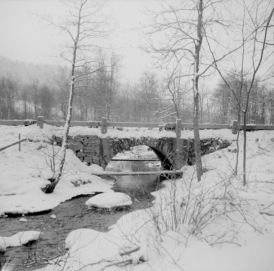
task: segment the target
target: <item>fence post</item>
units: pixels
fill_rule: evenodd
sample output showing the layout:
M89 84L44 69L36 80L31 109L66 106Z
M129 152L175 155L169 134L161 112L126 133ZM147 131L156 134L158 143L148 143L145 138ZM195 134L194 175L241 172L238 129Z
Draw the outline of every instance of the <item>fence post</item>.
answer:
M231 130L233 134L237 134L238 130L238 121L237 120L233 120L231 126Z
M37 119L37 124L42 130L43 128L44 120L43 116L38 116Z
M174 160L175 164L175 169L180 169L180 152L181 154L180 147L181 136L182 120L180 119L176 119L176 132L175 149L175 162Z
M107 123L108 121L106 117L102 117L101 128L101 132L102 134L106 134L107 132Z

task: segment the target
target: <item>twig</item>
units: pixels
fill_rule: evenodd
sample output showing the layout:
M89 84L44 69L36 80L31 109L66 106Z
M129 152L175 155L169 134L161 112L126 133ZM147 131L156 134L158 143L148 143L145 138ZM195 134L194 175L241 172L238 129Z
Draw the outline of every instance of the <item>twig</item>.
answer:
M128 250L125 251L125 250L119 253L120 256L123 256L128 255L132 253L140 250L140 247L138 247Z

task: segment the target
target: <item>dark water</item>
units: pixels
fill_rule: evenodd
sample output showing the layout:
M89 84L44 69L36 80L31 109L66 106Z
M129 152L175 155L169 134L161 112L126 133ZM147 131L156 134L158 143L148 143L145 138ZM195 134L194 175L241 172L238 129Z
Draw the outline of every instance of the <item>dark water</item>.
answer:
M159 188L159 178L154 175L145 175L143 176L125 176L116 178L115 184L113 188L116 191L121 191L130 195L133 201L132 207L126 209L109 211L88 209L85 203L91 196L84 196L78 197L61 204L53 210L46 213L34 215L26 215L27 222L19 222L20 217L14 217L0 218L0 236L10 236L21 231L33 230L40 231L44 233L38 241L22 247L8 248L5 254L0 256L0 268L9 257L15 265L14 270L32 270L40 268L46 265L50 259L60 256L65 254L65 239L70 231L80 228L87 228L97 230L103 232L107 231L109 226L115 224L118 219L125 214L133 211L150 207L152 204L153 198L149 192L154 191ZM108 165L108 170L123 171L123 170L132 171L154 171L160 168L159 163L131 162L113 162ZM49 217L53 214L56 214L56 219Z

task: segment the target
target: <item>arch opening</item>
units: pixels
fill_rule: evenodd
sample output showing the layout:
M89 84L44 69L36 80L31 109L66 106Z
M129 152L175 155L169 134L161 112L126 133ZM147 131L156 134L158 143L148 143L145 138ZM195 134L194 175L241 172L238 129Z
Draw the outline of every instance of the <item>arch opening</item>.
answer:
M171 170L173 169L173 165L169 158L165 155L159 150L154 147L150 146L148 146L149 148L153 150L153 151L161 162L161 165L164 170Z
M161 163L162 168L165 170L173 170L174 168L172 161L161 151L157 148L149 145L147 144L137 144L123 150L122 149L118 152L113 154L109 159L105 159L104 168L107 166L110 161L115 160L123 159L134 160L134 159L138 160L143 158L144 160L152 158L158 158L158 159ZM149 153L148 149L152 151L153 155L146 153L148 151ZM132 155L128 154L125 157L125 152L131 152ZM143 150L139 152L140 148L141 149Z

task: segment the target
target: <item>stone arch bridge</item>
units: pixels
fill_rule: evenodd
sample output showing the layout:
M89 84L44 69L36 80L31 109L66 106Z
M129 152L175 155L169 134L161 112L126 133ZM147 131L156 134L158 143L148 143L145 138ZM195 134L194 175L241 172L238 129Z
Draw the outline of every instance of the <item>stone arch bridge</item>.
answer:
M194 148L194 139L177 139L173 137L151 138L153 137L137 137L139 138L130 137L121 138L101 137L94 135L77 135L69 138L67 147L75 152L76 156L83 162L85 162L89 165L93 163L105 168L107 165L115 155L121 152L129 150L134 146L145 145L151 148L157 156L161 162L163 169L167 170L180 169L186 164L192 165L195 161ZM229 146L231 143L225 140L209 138L207 139L201 140L201 145L202 155ZM54 136L54 140L60 147L62 143L62 138Z

